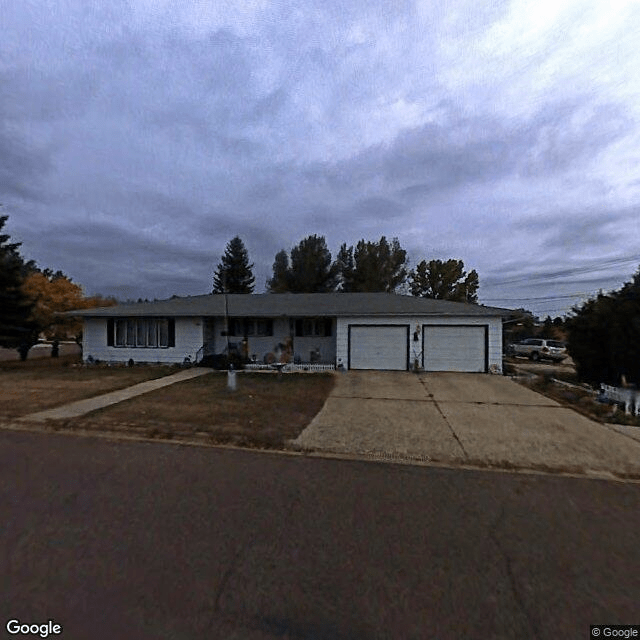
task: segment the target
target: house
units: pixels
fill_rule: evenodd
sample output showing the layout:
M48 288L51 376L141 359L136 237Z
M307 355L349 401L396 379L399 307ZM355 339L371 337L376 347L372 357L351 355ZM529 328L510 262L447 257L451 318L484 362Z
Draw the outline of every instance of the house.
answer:
M293 361L297 363L323 363L349 369L407 370L418 366L429 371L502 372L502 318L510 314L509 310L455 302L384 293L284 294L213 294L76 311L72 314L84 317L83 350L84 358L112 362L158 362L169 363L198 362L206 357L238 350L255 363Z

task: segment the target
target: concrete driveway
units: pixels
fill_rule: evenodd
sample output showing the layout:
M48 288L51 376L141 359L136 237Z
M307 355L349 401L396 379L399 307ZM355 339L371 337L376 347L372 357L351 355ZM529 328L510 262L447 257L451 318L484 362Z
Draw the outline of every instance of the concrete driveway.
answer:
M611 428L592 421L546 397L532 391L505 377L479 374L442 373L415 374L407 372L352 372L339 376L333 391L320 413L293 443L303 449L335 453L364 455L385 459L401 459L511 469L524 469L640 478L640 442Z

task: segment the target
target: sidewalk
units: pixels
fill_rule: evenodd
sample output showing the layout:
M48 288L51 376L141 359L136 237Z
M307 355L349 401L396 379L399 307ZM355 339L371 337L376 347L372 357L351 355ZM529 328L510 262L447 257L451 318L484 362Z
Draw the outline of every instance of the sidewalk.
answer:
M54 420L74 418L88 413L161 388L179 382L211 373L212 369L204 368L194 368L179 372L175 374L137 384L130 387L105 394L67 404L59 407L20 417L15 422L44 422L48 420Z

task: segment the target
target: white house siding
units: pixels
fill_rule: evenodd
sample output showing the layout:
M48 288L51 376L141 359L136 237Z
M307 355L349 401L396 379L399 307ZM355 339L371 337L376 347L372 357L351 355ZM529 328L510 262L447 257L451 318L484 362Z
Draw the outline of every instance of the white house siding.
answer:
M277 355L279 345L284 345L291 335L290 318L273 318L273 336L247 336L248 346L248 354L251 359L255 356L256 362L263 362L266 355L270 353ZM309 362L311 351L317 348L320 350L320 362L334 364L336 339L334 331L331 337L294 337L294 356L299 357L302 362ZM224 318L215 318L213 322L214 330L214 353L222 353L226 350L227 338L221 335L225 327ZM229 342L239 344L243 341L243 336L229 336Z
M341 364L346 368L348 364L349 334L348 325L408 325L410 332L409 359L412 367L415 360L422 366L423 338L423 325L481 325L488 327L488 369L497 372L502 372L502 322L500 317L438 316L382 316L374 318L370 316L337 317L330 337L294 337L294 355L308 363L312 349L319 348L321 362ZM139 362L183 363L187 355L192 361L206 340L213 343L213 353L222 353L226 346L226 338L220 335L224 328L224 320L220 318L213 319L213 332L210 327L205 330L205 318L195 317L175 317L175 347L167 348L107 347L107 317L86 317L84 323L83 356L110 362L126 362L130 359ZM261 362L266 354L276 351L278 344L284 343L290 334L289 318L273 318L274 335L265 337L249 336L249 357L255 354L257 360ZM229 342L241 342L242 336L229 336ZM418 342L412 339L417 330Z
M99 318L85 317L83 325L83 357L85 360L90 356L95 359L106 359L105 356L107 348L107 318Z
M336 335L336 355L338 367L341 363L347 369L349 358L349 325L409 325L410 333L409 359L412 367L415 360L422 366L423 338L423 325L483 325L488 327L488 367L490 371L502 372L502 321L500 317L439 316L390 316L373 318L369 316L338 317ZM417 330L418 342L414 341L414 334ZM382 364L380 368L385 368Z
M335 331L332 331L332 336L322 337L312 336L314 337L294 337L294 352L296 356L299 356L302 362L310 362L311 358L311 352L317 349L320 351L320 358L319 362L329 364L335 364L336 344L336 340Z
M83 343L83 357L86 361L90 355L93 359L109 362L128 362L131 358L134 362L143 363L183 363L188 356L193 363L198 351L203 346L203 322L201 317L181 317L175 318L175 346L164 348L149 348L115 347L107 346L107 318L88 317L84 320Z
M248 346L248 354L251 359L254 355L258 362L263 362L264 356L269 353L275 353L279 344L283 344L289 335L289 323L288 319L282 318L273 318L273 336L247 336ZM214 349L213 353L225 353L227 346L227 337L222 335L225 329L225 323L224 318L215 318L213 322L215 338L214 339ZM243 336L228 336L228 342L231 344L237 344L239 348L243 340Z

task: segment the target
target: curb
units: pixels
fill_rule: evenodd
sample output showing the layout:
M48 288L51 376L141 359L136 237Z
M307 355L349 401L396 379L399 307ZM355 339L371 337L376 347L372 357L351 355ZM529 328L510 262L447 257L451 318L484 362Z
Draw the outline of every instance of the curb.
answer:
M40 423L0 423L0 430L7 431L93 438L107 440L111 442L134 442L204 448L290 457L349 461L385 465L396 465L406 467L433 468L455 471L476 471L519 475L553 477L614 482L622 484L640 484L640 474L626 477L617 475L612 472L588 469L584 470L543 469L531 467L516 467L509 464L505 465L477 462L451 462L421 459L392 453L377 452L367 453L358 453L295 449L270 449L246 447L219 443L211 443L178 438L151 438L124 432L98 431L82 429L53 428Z

